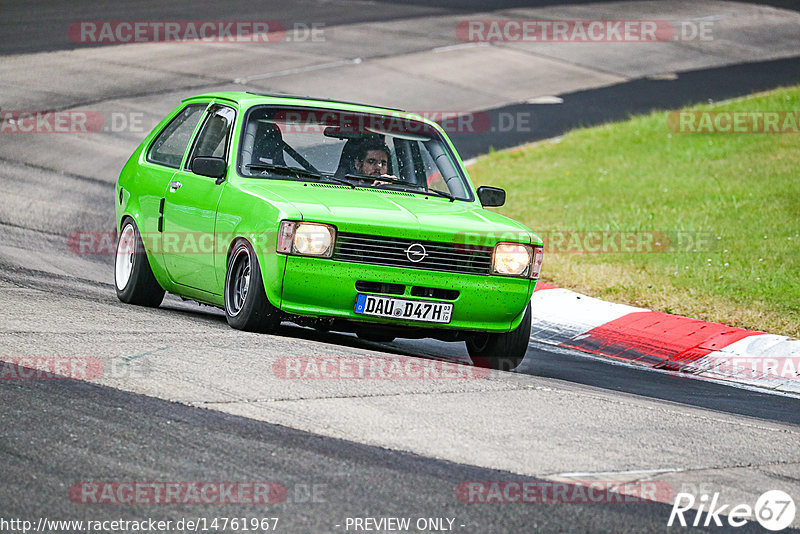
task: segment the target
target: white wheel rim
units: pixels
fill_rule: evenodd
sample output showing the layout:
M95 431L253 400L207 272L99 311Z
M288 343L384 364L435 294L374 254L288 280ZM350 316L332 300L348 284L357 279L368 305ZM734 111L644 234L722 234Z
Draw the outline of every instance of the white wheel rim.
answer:
M135 232L132 224L127 224L123 229L117 247L115 263L115 279L117 288L121 291L125 289L130 279L133 268L135 252Z

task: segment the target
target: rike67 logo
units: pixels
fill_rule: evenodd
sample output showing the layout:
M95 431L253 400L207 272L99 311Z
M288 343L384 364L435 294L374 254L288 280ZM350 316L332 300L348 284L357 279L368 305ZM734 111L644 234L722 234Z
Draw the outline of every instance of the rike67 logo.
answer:
M790 526L794 520L796 513L796 506L792 497L782 490L771 490L762 494L756 501L754 507L746 503L732 505L720 503L720 493L716 492L712 495L704 493L698 498L694 494L681 492L676 494L674 502L667 524L670 527L674 525L697 527L740 527L745 525L750 521L756 521L765 529L772 531L780 531Z

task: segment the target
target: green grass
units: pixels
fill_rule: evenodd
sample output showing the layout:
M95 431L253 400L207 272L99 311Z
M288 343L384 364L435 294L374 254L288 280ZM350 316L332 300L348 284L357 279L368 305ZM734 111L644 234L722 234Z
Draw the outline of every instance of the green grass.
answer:
M731 325L800 337L800 134L702 134L673 132L668 128L666 111L622 122L573 131L560 138L482 157L469 169L475 183L507 188L509 203L498 211L523 222L546 238L554 231L652 231L665 233L673 239L664 251L647 253L583 253L545 252L542 280L602 298ZM800 110L800 86L692 109L715 110ZM695 247L690 241L698 237L709 238ZM674 242L680 233L682 243Z

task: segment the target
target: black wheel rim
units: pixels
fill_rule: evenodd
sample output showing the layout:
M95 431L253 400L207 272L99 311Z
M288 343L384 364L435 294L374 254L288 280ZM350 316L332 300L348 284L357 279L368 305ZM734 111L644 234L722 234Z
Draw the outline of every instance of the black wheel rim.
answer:
M231 274L226 292L226 307L229 315L236 316L242 310L248 294L250 284L251 264L249 254L246 249L239 249L232 260Z

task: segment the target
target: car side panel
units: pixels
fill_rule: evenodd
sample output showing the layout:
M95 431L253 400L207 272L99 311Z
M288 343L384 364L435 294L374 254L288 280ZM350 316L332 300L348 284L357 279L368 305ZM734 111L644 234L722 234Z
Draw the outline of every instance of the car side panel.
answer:
M242 190L235 182L226 185L219 203L216 225L216 241L222 246L218 246L214 263L215 267L217 288L215 292L223 295L225 277L227 268L227 256L236 239L245 239L253 246L258 258L267 297L274 306L280 307L283 279L286 262L286 257L276 253L278 225L282 219L300 219L300 214L291 204L276 196L269 198L264 195L254 195Z
M168 184L175 170L136 161L136 164L128 164L123 170L118 181L116 199L119 200L121 187L123 200L122 205L117 201L117 230L119 231L122 220L125 216L130 216L135 220L140 232L150 266L156 279L163 288L169 290L172 284L164 268L162 253L162 235L158 228L159 209L164 187ZM137 151L130 160L139 159L141 152Z

